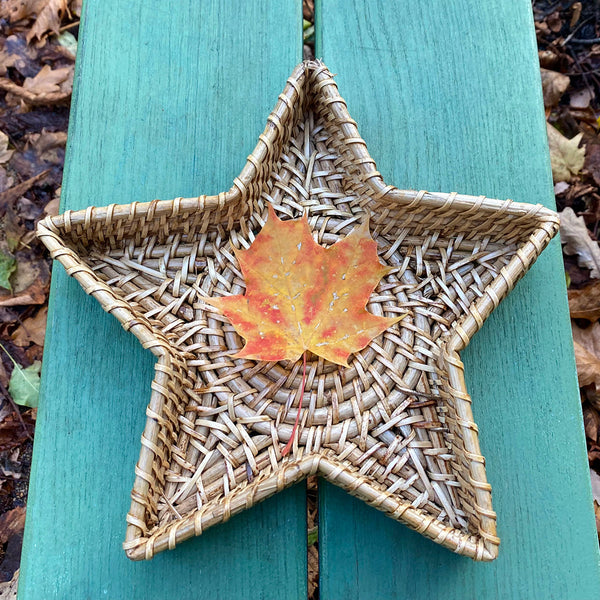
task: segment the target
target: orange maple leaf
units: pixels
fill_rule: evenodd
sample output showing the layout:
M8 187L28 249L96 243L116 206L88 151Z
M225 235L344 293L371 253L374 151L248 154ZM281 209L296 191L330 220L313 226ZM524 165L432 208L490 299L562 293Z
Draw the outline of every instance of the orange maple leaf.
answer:
M270 361L299 359L306 350L345 367L349 355L362 349L372 340L403 317L389 318L372 315L365 308L370 295L381 278L390 270L379 262L375 241L371 238L367 218L346 237L328 248L321 247L313 239L306 215L300 219L281 221L269 204L269 217L249 249L234 251L246 282L246 294L202 299L207 303L219 309L229 318L235 329L246 341L245 347L233 357Z

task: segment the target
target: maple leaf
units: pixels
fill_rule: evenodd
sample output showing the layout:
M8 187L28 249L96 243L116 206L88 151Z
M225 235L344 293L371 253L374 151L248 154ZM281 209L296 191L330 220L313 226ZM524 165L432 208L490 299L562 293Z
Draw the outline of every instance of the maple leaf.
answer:
M373 339L402 318L387 318L371 314L365 308L372 291L389 269L378 261L375 241L371 238L367 218L346 237L328 248L319 245L313 239L306 215L300 219L281 221L269 204L269 218L249 249L235 251L246 283L246 294L202 299L207 303L219 309L229 318L237 332L246 340L246 345L234 357L271 361L284 360L298 360L306 350L339 365L346 366L349 355L362 349Z

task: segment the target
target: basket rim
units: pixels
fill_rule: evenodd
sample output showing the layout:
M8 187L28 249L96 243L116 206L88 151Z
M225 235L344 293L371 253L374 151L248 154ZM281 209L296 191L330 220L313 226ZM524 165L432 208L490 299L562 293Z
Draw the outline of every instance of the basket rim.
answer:
M393 200L400 207L421 206L432 211L442 211L452 206L468 213L477 211L490 215L509 215L535 223L533 232L509 262L485 289L483 294L460 320L454 332L447 340L443 352L460 417L470 461L469 471L483 525L476 537L446 525L407 502L395 498L377 502L371 496L372 503L442 545L475 560L491 561L498 555L495 515L492 509L491 488L487 481L469 397L458 352L464 349L486 319L528 269L558 230L558 215L543 206L464 195L398 189L384 182L327 68L320 61L305 61L295 68L267 121L267 125L256 146L230 190L216 195L94 207L47 217L38 224L37 235L48 248L52 257L62 263L68 274L76 278L85 290L99 301L105 311L112 314L150 350L158 357L157 367L170 360L170 350L167 338L138 319L128 303L116 297L111 288L97 277L91 269L60 237L77 227L88 227L115 219L175 219L184 214L200 211L224 209L244 201L248 189L258 175L257 167L277 140L277 124L286 118L306 85L313 85L318 93L324 95L336 118L342 122L349 149L360 169L362 179L373 191L375 212L379 202ZM148 489L148 481L155 456L151 446L158 436L158 425L151 415L160 409L158 396L152 392L133 489L124 547L129 558L136 560L151 558L156 552L169 548L201 532L213 518L211 503L177 521L159 527L147 537L142 529L145 506L141 501ZM285 464L289 485L303 478L309 473L317 473L340 486L340 465L327 457L309 454ZM382 491L368 482L358 482L355 475L352 494L368 496L371 491L381 497ZM265 479L272 489L277 472ZM157 368L155 376L165 375Z

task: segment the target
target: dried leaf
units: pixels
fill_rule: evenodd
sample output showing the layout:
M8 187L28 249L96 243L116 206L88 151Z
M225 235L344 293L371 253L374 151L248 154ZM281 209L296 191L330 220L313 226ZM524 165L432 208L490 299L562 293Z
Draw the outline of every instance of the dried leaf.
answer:
M590 474L592 491L594 499L596 502L600 503L600 475L594 470L590 468Z
M570 83L570 78L567 76L557 72L541 68L540 70L541 74L544 103L544 107L551 108L557 105L561 97L568 87Z
M582 3L578 1L573 3L571 7L572 13L569 26L571 30L578 22L582 12Z
M39 14L46 4L48 0L4 0L0 5L0 18L3 18L7 20L11 23Z
M581 289L568 289L569 307L571 318L586 319L593 322L600 319L600 281L596 281Z
M587 144L586 150L585 161L584 165L587 172L591 174L596 184L600 186L600 144L595 143Z
M71 13L77 16L81 16L82 6L82 0L70 0L69 7Z
M6 582L0 583L0 600L17 600L17 596L19 577L20 570L18 568L10 582Z
M593 384L597 392L600 392L600 322L596 322L591 326L584 329L580 328L572 321L572 329L578 378L580 387L584 387Z
M67 132L63 131L50 132L44 129L41 133L29 135L28 142L28 146L35 150L40 159L48 163L57 164L62 163L64 156L64 149L67 139ZM57 149L61 150L59 158L57 156Z
M246 281L246 294L219 298L204 298L205 302L220 309L230 319L236 330L246 341L244 348L234 356L265 360L297 360L307 350L336 364L346 366L349 355L362 349L373 339L402 318L387 318L376 316L366 311L365 306L371 293L388 268L379 263L375 242L370 238L367 219L346 237L327 249L317 244L313 238L306 217L282 222L269 204L269 218L249 250L235 252Z
M46 36L49 31L55 34L59 33L62 17L66 14L68 7L68 0L46 0L45 5L41 10L38 7L36 21L26 36L29 43L33 38L41 39Z
M570 186L571 185L567 183L562 181L561 182L557 182L554 186L554 192L556 196L558 196L565 193L569 190Z
M596 410L592 407L586 403L583 410L584 424L585 431L586 437L594 442L598 440L598 433L600 429L600 416Z
M583 217L578 217L570 207L566 207L560 214L560 235L563 246L563 250L565 254L576 254L578 258L578 265L589 269L592 278L600 278L600 247L596 241L592 240L585 224Z
M579 343L574 341L574 347L578 378L580 387L584 387L591 384L595 385L597 391L600 391L600 359L589 351Z
M2 360L0 360L0 384L6 388L8 386L9 378L7 371ZM0 420L1 420L3 416L2 414L3 410L1 406L0 407Z
M579 144L584 134L580 133L570 140L565 137L555 128L547 123L547 131L553 178L555 182L560 181L570 181L573 176L580 172L583 167L585 159L585 146L580 148Z
M44 214L51 216L57 216L59 213L60 195L54 198L48 202L44 208ZM57 193L60 194L60 187Z
M0 516L0 544L6 544L9 539L14 535L23 532L25 523L26 509L22 506L18 506Z
M41 362L37 361L28 367L23 368L16 364L10 378L8 390L12 398L16 404L33 408L37 408L39 397L40 380Z
M45 65L34 77L25 79L22 88L35 95L42 95L56 93L71 93L72 89L73 75L73 66L61 67L53 69L48 65Z
M571 94L569 102L571 107L580 110L588 108L592 99L592 92L587 88L578 91Z
M9 138L4 132L0 131L0 164L3 164L9 161L13 154L14 150L8 150Z
M33 317L24 320L21 326L13 333L11 337L15 345L22 347L26 347L32 344L43 346L44 342L47 318L47 307L44 307Z

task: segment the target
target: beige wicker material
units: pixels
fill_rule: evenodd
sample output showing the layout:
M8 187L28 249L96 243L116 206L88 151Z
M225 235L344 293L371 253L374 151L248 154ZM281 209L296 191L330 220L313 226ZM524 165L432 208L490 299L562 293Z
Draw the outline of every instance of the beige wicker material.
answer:
M50 251L93 297L158 357L133 490L124 547L131 560L149 559L310 475L318 474L444 546L476 560L493 560L499 551L495 517L459 353L537 257L558 229L558 216L544 207L461 195L399 190L383 182L327 68L320 62L306 62L295 68L251 156L230 191L219 195L94 208L47 218L37 232ZM266 218L269 202L281 218L297 218L306 210L316 240L327 247L350 232L368 214L382 263L394 267L373 292L368 308L374 315L408 315L351 358L347 369L309 355L306 386L297 439L289 456L280 454L290 437L297 410L294 400L302 375L301 362L259 362L229 357L244 344L225 317L203 302L203 297L244 293L244 282L231 248L248 248Z

